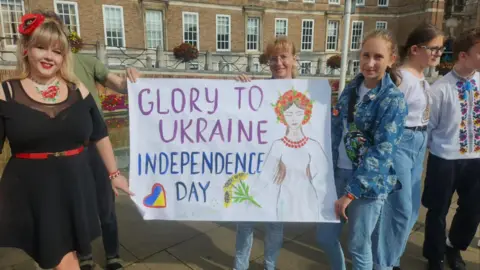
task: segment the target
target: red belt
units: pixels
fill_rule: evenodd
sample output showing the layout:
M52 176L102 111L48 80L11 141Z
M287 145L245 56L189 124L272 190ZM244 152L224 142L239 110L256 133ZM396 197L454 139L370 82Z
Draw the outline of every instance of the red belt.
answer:
M41 153L18 153L14 155L16 158L25 159L47 159L50 157L64 157L77 155L81 153L84 149L84 145L80 147L75 149L64 151L59 152Z

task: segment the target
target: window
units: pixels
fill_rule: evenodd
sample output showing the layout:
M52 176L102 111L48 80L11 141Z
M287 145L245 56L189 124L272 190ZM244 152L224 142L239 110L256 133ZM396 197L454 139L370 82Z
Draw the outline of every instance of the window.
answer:
M363 37L363 21L353 21L352 25L351 40L351 50L359 50L360 48Z
M315 3L315 0L303 0L304 3Z
M159 45L163 47L163 15L162 11L154 10L147 10L145 16L146 30L147 48L157 48Z
M333 21L328 21L327 25L327 29L326 50L329 51L336 51L337 49L339 31L339 27L340 21L336 20L331 20Z
M353 60L353 74L351 75L355 75L359 73L360 63L360 61L358 60Z
M283 36L287 36L288 34L288 19L275 19L275 37Z
M217 51L230 51L230 42L231 32L230 19L230 15L217 15L216 19L217 47Z
M258 51L259 49L260 29L260 18L256 17L249 17L247 20L247 39L246 37L247 45L247 51Z
M103 5L104 28L105 32L106 43L108 47L125 47L124 23L123 16L123 8L119 6Z
M302 20L302 30L301 49L303 51L312 51L313 49L313 38L314 20L307 19L303 19L305 20Z
M328 3L329 4L340 4L340 0L329 0Z
M18 29L19 23L24 12L23 0L0 0L0 21L3 33L3 36L6 38L3 43L7 46L14 46L19 37Z
M356 5L359 6L364 6L365 4L365 0L356 0Z
M60 1L56 1L55 8L55 10L58 15L62 20L66 26L69 30L70 31L74 31L80 35L79 17L78 14L78 7L76 2Z
M376 29L387 29L387 22L385 21L377 21L376 24Z
M378 0L378 6L381 7L388 7L389 2L387 1L389 0Z
M198 62L190 62L189 65L189 69L192 70L199 70L199 66Z
M311 62L309 61L300 61L300 74L304 75L308 75L311 74Z
M198 15L198 13L184 12L183 13L183 42L191 44L199 49L199 39L198 41L199 36Z

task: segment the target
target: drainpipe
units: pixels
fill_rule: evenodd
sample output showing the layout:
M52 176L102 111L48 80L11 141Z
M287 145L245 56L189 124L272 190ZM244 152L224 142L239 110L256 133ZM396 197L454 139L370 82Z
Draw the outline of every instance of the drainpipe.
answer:
M348 45L349 41L350 25L351 17L352 1L355 1L353 0L345 0L344 15L344 19L343 21L344 25L343 30L342 47L341 62L341 66L339 86L338 92L341 93L345 87L347 71L347 68L349 47Z

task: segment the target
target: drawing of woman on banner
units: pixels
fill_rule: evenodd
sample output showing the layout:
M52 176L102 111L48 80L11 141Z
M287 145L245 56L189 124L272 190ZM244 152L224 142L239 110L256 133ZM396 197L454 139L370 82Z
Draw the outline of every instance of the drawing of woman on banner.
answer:
M321 212L320 207L323 202L320 198L325 197L329 162L326 154L320 143L305 135L303 131L303 125L307 124L311 119L313 103L305 94L295 90L289 90L279 97L278 101L273 106L279 122L286 126L286 133L281 139L274 141L266 157L262 172L258 180L262 182L267 181L274 184L277 188L273 189L276 193L276 214L279 221L287 220L292 221L318 220Z

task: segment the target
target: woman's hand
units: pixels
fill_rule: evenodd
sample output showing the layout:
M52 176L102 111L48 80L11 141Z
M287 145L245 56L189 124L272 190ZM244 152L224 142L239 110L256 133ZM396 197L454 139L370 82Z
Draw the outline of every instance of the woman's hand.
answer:
M335 202L335 211L338 219L342 218L345 219L347 222L348 218L346 214L346 209L348 206L352 201L347 195L345 195L336 201Z
M242 75L239 75L236 77L235 78L236 81L245 82L251 82L251 78L248 76L244 74L240 74Z
M116 196L120 195L119 194L118 188L119 189L131 196L134 196L134 193L130 191L127 179L121 174L111 180L112 184L112 188Z

